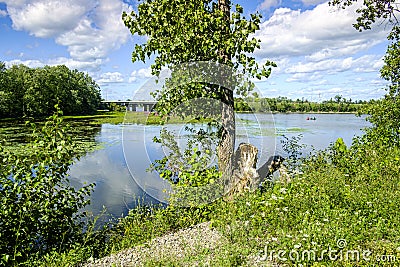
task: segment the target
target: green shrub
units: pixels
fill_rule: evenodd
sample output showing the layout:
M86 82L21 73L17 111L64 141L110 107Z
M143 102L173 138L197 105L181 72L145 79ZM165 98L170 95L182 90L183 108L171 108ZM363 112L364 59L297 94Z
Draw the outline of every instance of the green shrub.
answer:
M0 220L0 249L2 256L0 260L0 265L14 265L33 257L39 257L52 250L62 251L83 238L84 221L85 213L79 211L89 203L87 199L94 186L93 184L85 186L78 190L69 185L67 173L74 157L78 157L70 137L66 135L66 128L62 126L61 112L59 111L51 117L39 131L33 123L32 141L24 148L30 152L23 156L4 150L0 144L0 197L1 201Z
M228 237L232 247L239 245L244 256L257 255L273 262L291 265L298 264L324 264L330 266L367 266L375 261L376 257L382 255L391 255L400 259L400 242L399 235L400 213L398 208L400 204L400 149L395 147L390 149L357 141L353 145L347 148L340 139L326 151L316 153L302 162L301 169L289 184L278 182L269 190L262 193L250 194L238 197L234 203L222 203L214 213L214 225ZM361 257L358 261L346 258L347 254L342 254L342 258L334 260L323 250L328 250L345 253L349 251L370 252L369 262ZM290 251L301 252L306 250L315 252L316 258L311 260L307 258L290 259L288 255ZM279 258L277 253L281 250L286 252L286 261ZM341 240L345 240L343 248L337 246ZM384 263L393 266L394 262Z

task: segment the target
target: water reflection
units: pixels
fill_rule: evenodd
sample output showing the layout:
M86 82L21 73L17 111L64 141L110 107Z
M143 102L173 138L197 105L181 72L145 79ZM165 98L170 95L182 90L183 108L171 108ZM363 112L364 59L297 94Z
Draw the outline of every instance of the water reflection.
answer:
M134 207L138 198L144 199L145 203L164 201L168 196L167 192L170 188L169 183L160 178L157 172L147 172L146 170L154 160L163 158L166 154L160 144L156 144L152 140L154 136L159 136L161 126L125 125L117 125L103 124L95 141L104 143L104 149L90 153L71 166L70 174L73 185L80 186L86 183L96 182L96 187L92 197L92 203L89 209L96 213L101 211L103 204L112 215L119 216L130 208ZM323 149L340 137L349 145L354 135L358 135L362 133L361 129L369 125L364 119L351 114L316 114L316 121L306 120L308 114L277 114L273 116L266 114L239 114L237 120L237 138L236 145L242 142L248 142L254 144L260 151L258 163L262 165L270 155L276 154L285 155L280 142L283 134L288 137L299 134L303 135L302 142L308 146L308 151L312 146L318 149ZM183 125L169 125L168 127L184 136L182 129Z
M122 142L122 125L102 124L100 132L96 138L96 141L102 144L104 148L87 154L71 166L69 174L72 185L80 187L86 183L96 183L95 189L91 196L91 205L87 208L95 214L98 214L105 206L109 214L115 216L119 216L122 214L126 214L127 210L134 207L138 199L146 203L155 202L145 194L134 180L129 170L124 156ZM139 162L143 167L144 174L146 166L143 163ZM133 152L138 153L138 149L132 149ZM137 154L138 159L144 158ZM145 126L136 126L140 128Z

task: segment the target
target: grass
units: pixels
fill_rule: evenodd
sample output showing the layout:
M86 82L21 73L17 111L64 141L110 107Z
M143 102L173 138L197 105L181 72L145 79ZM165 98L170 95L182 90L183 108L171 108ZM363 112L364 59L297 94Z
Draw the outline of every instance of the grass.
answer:
M191 123L202 122L207 122L210 120L202 120L194 118L187 118L183 119L178 116L172 116L168 118L162 118L154 113L142 112L119 111L115 112L103 111L99 111L97 115L79 116L64 116L63 118L67 121L71 121L88 120L92 124L102 124L106 123L113 124L120 124L124 123L129 124L157 125L170 123L171 124Z
M400 262L400 167L400 148L380 148L368 143L355 145L348 149L338 142L325 152L319 152L304 160L291 173L291 183L277 182L268 186L265 190L241 195L231 202L220 199L208 205L190 208L166 207L144 207L139 205L110 230L103 232L108 241L103 244L96 243L83 245L74 250L54 254L45 259L42 265L73 265L94 255L99 257L141 244L157 236L206 221L211 221L213 226L224 236L224 241L214 249L202 249L179 259L166 256L156 259L149 257L142 260L149 266L189 266L193 265L228 266L256 265L272 263L292 266L298 264L310 266L397 266Z
M67 122L79 122L86 121L94 125L107 123L112 124L120 124L125 122L130 123L147 124L156 124L160 122L160 120L156 120L157 115L141 112L135 112L113 111L103 111L99 110L96 114L90 115L74 115L62 116L63 120ZM26 119L21 119L10 118L6 119L0 119L0 123L15 123L20 124L24 123ZM35 121L41 122L40 119Z

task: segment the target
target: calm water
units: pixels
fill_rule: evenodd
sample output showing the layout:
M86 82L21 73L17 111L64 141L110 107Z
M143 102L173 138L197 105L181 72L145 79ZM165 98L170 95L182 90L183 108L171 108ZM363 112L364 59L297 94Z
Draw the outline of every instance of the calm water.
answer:
M168 183L159 178L157 173L145 171L154 160L162 158L168 152L159 145L152 142L153 136L159 136L160 126L127 125L117 125L103 124L95 140L104 144L104 148L91 153L82 158L71 167L70 174L72 183L76 186L80 186L86 183L96 182L95 190L92 196L92 205L88 208L96 214L105 206L108 212L116 216L126 213L128 209L134 207L137 199L140 199L147 203L152 202L156 203L165 199L166 195L164 191L169 189ZM304 150L310 150L312 146L317 149L323 149L340 137L349 145L354 136L362 134L361 129L369 126L364 117L357 117L351 114L273 114L238 114L236 119L237 129L237 145L242 142L249 142L257 146L259 150L259 164L263 164L270 155L276 154L285 155L281 145L282 135L291 136L304 135L300 142L309 146ZM184 145L188 133L184 129L184 125L167 125L168 130L174 132L180 146ZM307 120L307 117L316 117L316 120Z

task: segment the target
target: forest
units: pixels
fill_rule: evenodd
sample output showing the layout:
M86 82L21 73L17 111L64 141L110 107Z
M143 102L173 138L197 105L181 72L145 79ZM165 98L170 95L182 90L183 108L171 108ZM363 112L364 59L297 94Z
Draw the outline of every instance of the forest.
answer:
M337 95L333 98L320 102L315 102L304 99L299 99L293 100L286 97L268 98L260 98L257 94L254 96L241 98L241 97L235 99L235 111L242 112L280 112L284 113L291 112L337 112L358 113L362 113L368 105L374 105L378 100L371 100L367 101L347 99L340 95Z
M99 86L96 83L88 74L77 70L72 70L63 65L55 66L47 66L40 68L31 68L21 64L12 66L7 68L4 62L0 62L0 118L44 117L55 113L55 105L57 104L64 115L92 114L96 112L101 102L101 98Z

